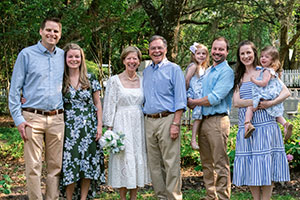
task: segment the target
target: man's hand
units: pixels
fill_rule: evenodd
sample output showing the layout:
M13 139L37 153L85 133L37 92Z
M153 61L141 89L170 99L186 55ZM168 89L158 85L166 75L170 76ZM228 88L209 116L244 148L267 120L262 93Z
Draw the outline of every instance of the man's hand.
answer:
M188 98L187 104L188 102L188 106L190 109L194 109L196 106L194 102L194 99L190 98Z
M178 138L180 131L180 127L176 125L172 124L171 123L170 130L170 135L171 139L172 139L174 140Z
M25 130L27 126L31 128L33 127L28 123L26 121L24 122L19 125L18 126L17 128L24 142L26 142L28 140L27 135Z

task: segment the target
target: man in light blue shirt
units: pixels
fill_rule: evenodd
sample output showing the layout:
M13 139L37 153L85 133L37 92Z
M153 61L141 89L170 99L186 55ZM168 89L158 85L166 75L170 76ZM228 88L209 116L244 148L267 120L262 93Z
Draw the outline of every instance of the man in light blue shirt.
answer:
M228 41L223 37L219 37L213 41L211 52L211 55L213 60L213 64L206 72L203 79L203 98L199 99L188 99L188 104L190 108L194 108L196 106L202 106L202 113L203 117L201 127L199 131L198 138L200 150L200 154L203 170L203 174L206 191L206 199L230 199L231 186L229 160L227 154L227 141L230 130L230 123L228 115L231 107L231 101L233 93L234 75L233 71L228 64L226 60L228 53Z
M152 60L152 64L145 69L143 73L143 86L145 98L144 106L143 110L145 114L145 127L147 146L148 163L150 167L150 171L152 180L152 184L156 195L159 199L182 199L181 186L180 163L180 125L182 113L186 108L186 93L184 76L180 67L174 63L168 61L166 57L167 49L167 42L163 37L156 35L149 40L149 54Z
M45 199L58 199L59 191L58 187L59 181L59 175L61 170L64 129L62 93L61 94L64 66L64 51L56 46L61 37L61 24L59 19L55 18L47 18L42 22L39 33L42 39L35 45L23 49L19 54L14 67L9 94L9 106L11 114L24 142L24 151L26 172L28 195L29 199L37 199L42 200L41 183L42 157L43 147L45 143L45 158L47 165L46 194ZM21 91L23 96L27 101L23 104L20 103Z

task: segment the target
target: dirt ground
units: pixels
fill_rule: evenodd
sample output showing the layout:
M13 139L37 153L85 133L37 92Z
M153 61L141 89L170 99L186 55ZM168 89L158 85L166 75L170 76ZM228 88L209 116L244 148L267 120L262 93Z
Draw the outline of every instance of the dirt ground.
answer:
M11 193L6 195L0 193L0 199L6 199L23 200L27 199L26 192L26 181L25 172L24 159L12 160L11 158L8 157L4 158L0 158L0 182L4 174L9 175L12 181L10 184L11 186ZM291 169L291 181L284 183L276 183L272 194L277 194L284 195L289 194L298 199L300 199L300 170L295 170ZM193 169L193 167L186 167L182 169L182 175L183 185L182 190L196 189L194 190L204 189L204 184L203 179L202 172L198 172ZM0 116L0 127L14 127L11 119L6 117ZM250 190L246 187L240 187L232 186L232 192L243 192ZM100 186L102 190L101 191L109 192L113 192L114 190L107 186ZM43 191L45 188L45 171L43 171L43 176L41 184ZM152 190L151 185L144 188L146 190Z

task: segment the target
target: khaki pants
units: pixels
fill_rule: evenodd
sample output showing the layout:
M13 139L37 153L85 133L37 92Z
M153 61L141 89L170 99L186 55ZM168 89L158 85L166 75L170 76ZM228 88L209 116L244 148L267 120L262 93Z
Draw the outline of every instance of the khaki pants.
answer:
M59 177L61 169L62 161L62 155L64 135L64 125L63 114L60 114L52 116L46 116L24 111L23 110L23 115L26 121L32 125L32 128L26 126L26 133L29 140L24 143L24 150L26 173L27 182L28 196L30 200L42 200L41 183L42 161L42 157L43 147L45 143L45 159L47 166L46 189L46 194L45 196L46 200L58 199L59 193Z
M206 199L230 199L231 186L230 173L229 160L227 154L227 143L228 137L230 130L230 122L228 116L213 116L202 120L202 124L199 133L198 138L200 150L200 154L203 170L203 176L207 195Z
M145 117L145 126L147 146L148 163L150 168L150 172L152 180L152 184L156 195L159 199L167 199L171 200L176 199L182 199L181 186L182 185L180 171L180 136L175 140L171 140L169 131L170 127L173 120L174 114L171 114L166 117L156 119L152 118Z

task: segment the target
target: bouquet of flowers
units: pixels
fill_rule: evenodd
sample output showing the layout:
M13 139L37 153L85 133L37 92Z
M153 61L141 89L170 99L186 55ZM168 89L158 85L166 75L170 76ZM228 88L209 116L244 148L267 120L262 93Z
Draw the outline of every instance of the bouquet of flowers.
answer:
M100 138L99 143L101 147L105 148L115 154L120 152L121 151L125 150L124 141L125 134L119 133L121 132L116 132L116 133L110 130L106 130L108 131L105 131L104 135Z

